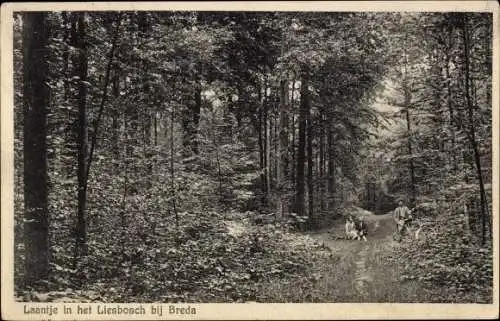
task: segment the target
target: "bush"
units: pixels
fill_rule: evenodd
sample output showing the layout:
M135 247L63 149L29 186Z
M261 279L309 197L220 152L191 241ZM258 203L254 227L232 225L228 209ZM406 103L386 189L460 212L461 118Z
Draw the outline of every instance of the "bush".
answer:
M403 280L419 280L426 290L429 302L478 303L492 303L493 275L492 246L491 241L482 247L476 243L474 238L469 229L465 214L459 211L459 205L451 203L451 206L421 204L417 209L416 216L417 223L422 226L422 230L425 235L425 242L420 242L416 244L414 240L408 238L398 245L393 257L403 268Z

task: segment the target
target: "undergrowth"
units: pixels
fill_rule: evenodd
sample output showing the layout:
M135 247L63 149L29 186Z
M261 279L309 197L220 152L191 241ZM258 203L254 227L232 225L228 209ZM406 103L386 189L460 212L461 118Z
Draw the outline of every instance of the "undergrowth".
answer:
M18 298L22 300L45 301L132 302L244 302L248 301L281 302L315 301L312 289L322 276L309 272L333 257L329 250L308 237L289 232L287 226L278 224L254 225L251 219L238 219L240 227L236 233L230 228L220 213L204 213L182 213L181 220L188 223L176 230L174 224L159 224L154 231L145 235L127 233L126 237L117 229L104 234L92 235L89 244L88 254L76 270L71 268L71 250L57 247L54 251L53 277L43 290L18 291ZM252 217L252 213L238 213L242 216ZM113 237L109 238L109 234L114 232ZM275 285L281 287L277 292Z
M466 219L465 214L460 212L460 208L438 204L417 219L422 227L423 240L417 241L407 237L391 252L391 261L399 266L402 272L400 278L403 283L410 283L416 281L421 285L424 293L420 294L420 302L441 303L492 303L493 294L493 269L492 246L491 241L483 246L471 235Z

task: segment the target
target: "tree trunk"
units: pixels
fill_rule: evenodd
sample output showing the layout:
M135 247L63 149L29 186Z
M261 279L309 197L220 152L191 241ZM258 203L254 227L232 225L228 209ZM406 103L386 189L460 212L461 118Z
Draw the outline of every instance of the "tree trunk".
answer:
M325 154L324 156L325 133L324 112L322 111L320 115L320 121L321 119L320 125L319 148L319 157L318 161L319 171L319 198L319 207L321 212L323 212L325 208L324 207L324 183L323 185L324 177L324 164Z
M414 166L411 137L412 139L411 130L411 125L410 110L409 112L411 101L411 90L409 87L407 70L408 64L408 60L406 52L404 54L405 61L404 64L404 77L403 81L404 101L406 119L408 138L407 144L408 146L409 159L410 181L411 187L410 185L411 192L410 201L410 205L413 207L415 203L416 193L415 173Z
M310 102L308 96L308 102L306 118L307 128L307 176L308 198L308 206L309 226L313 229L316 225L314 214L314 197L313 174L313 158L314 160L313 151L313 128L312 119L310 111Z
M469 125L468 128L470 143L473 149L478 181L480 190L481 212L481 244L485 246L486 236L486 211L487 203L482 173L479 150L478 143L475 136L474 109L471 97L470 88L471 90L470 64L469 39L467 18L463 15L463 29L462 36L464 45L464 49L463 53L465 66L465 88L466 105Z
M122 14L120 13L117 19L115 31L110 52L108 57L108 61L105 74L103 87L101 99L96 119L94 120L92 131L93 133L90 145L90 149L89 153L88 162L86 166L86 185L88 180L93 159L94 152L97 144L97 140L100 127L100 124L107 99L107 95L108 87L110 79L110 75L118 39L119 33L120 23L121 25ZM124 86L126 86L126 82L124 82ZM134 125L133 121L131 125Z
M196 87L194 99L194 104L193 108L192 121L191 135L192 143L192 150L195 155L199 155L198 138L198 131L200 119L201 107L202 103L201 88L201 84L198 83Z
M295 121L295 97L294 99L295 91L295 87L296 81L294 78L292 81L291 99L290 102L291 110L290 129L291 133L290 152L291 156L290 167L290 182L292 186L296 185L296 165L295 142L296 138Z
M264 106L263 101L262 90L259 86L258 90L259 94L258 123L257 127L258 131L259 153L260 176L262 192L264 199L266 194L266 184L265 180L266 178L264 168L265 170L265 151L263 131L264 115Z
M146 179L144 183L146 189L149 190L151 186L153 170L153 161L150 159L153 155L151 149L152 149L151 144L151 140L152 114L151 110L144 110L143 127L144 125L143 131L144 135L143 146L143 154L145 165Z
M154 114L153 122L154 121L153 125L154 129L153 138L154 136L154 146L157 146L158 144L158 114L156 111ZM161 116L160 117L161 119Z
M446 55L446 65L445 69L446 79L447 95L448 95L447 99L447 103L449 115L449 119L451 134L451 157L452 167L455 173L458 171L457 161L456 156L456 140L454 115L452 95L451 82L450 68L451 56L448 52Z
M305 172L306 150L306 127L310 104L308 86L309 82L307 73L302 73L301 94L298 123L299 121L299 139L297 155L296 184L295 209L297 214L303 216L306 214L305 207Z
M121 226L121 232L122 240L125 240L126 236L127 228L127 221L126 217L127 209L127 199L129 184L129 161L125 159L123 172L124 178L122 201L122 208L120 212ZM127 153L129 141L128 130L127 122L125 120L124 125L124 129L126 137L125 142L125 154L127 159ZM125 251L125 242L120 242L123 254Z
M87 58L87 52L85 36L85 13L82 12L77 14L77 47L79 51L78 60L76 64L76 74L79 78L78 95L78 127L77 144L78 148L77 165L78 189L78 209L75 242L75 250L74 263L75 267L80 257L86 254L87 223L86 220L86 195L87 189L86 172L88 145L88 130L86 105L87 91L87 84L86 86L88 65Z
M261 107L262 109L262 133L263 155L263 168L262 166L263 173L263 177L265 195L265 199L267 202L269 191L270 191L269 186L269 156L268 151L269 153L268 136L268 124L269 126L268 118L267 91L267 80L268 79L264 78L264 85L262 95Z
M224 205L226 201L226 195L224 189L224 179L222 174L221 161L219 145L221 140L217 138L217 130L216 125L217 123L216 118L215 111L212 110L212 120L211 133L212 143L215 149L215 157L217 169L218 185L218 189L219 201L220 205ZM227 135L224 132L222 136Z
M265 165L266 185L266 189L268 196L271 191L271 166L272 168L271 151L272 148L271 143L271 116L268 96L267 92L268 88L267 79L266 81L265 90L264 94L265 114L264 113L265 119Z
M176 204L176 198L175 175L174 164L175 158L174 160L175 155L174 132L174 126L176 109L174 104L171 111L170 116L170 179L171 177L170 195L172 208L174 212L175 217L176 231L179 227L179 219ZM175 90L175 86L173 86L172 91L173 93Z
M328 158L327 163L327 169L328 175L327 179L328 203L327 209L330 211L334 209L335 205L336 184L335 183L335 157L333 141L333 133L329 127L327 133L327 154Z
M152 102L155 103L154 98L151 99L155 94L150 84L149 69L150 71L149 61L146 59L142 59L142 75L144 80L143 87L144 100L143 101L144 107L142 111L142 121L141 121L143 137L143 156L145 160L145 167L146 177L144 181L144 187L147 191L151 186L151 180L148 178L152 175L153 169L153 163L149 160L152 155L150 151L151 147L152 106ZM143 11L138 13L138 20L139 38L143 44L147 42L150 29L150 24L147 13ZM145 214L145 220L149 221L149 217Z
M63 66L64 88L64 97L65 101L68 101L70 90L70 81L68 80L69 60L70 55L69 52L70 43L69 42L69 35L70 37L69 30L70 20L67 12L63 11L62 13L63 25L64 30L63 33L63 43L67 45L64 48L62 56L63 60Z
M48 45L49 33L46 23L46 14L40 12L24 13L23 38L23 45L24 119L24 215L24 240L25 252L24 273L26 286L34 286L38 281L48 279L49 267L49 233L47 153L46 143L47 135L47 114L49 107L49 92L47 84L48 78Z
M408 131L408 149L410 160L409 159L410 179L411 179L410 183L411 193L410 202L411 206L414 206L415 202L416 194L415 173L414 166L413 155L411 139L411 134L410 119L409 108L407 107L405 111L406 111L407 133Z
M278 156L279 138L278 130L279 124L279 113L274 112L273 115L271 125L272 123L272 136L271 143L272 141L273 150L272 159L273 157L272 176L271 185L272 189L276 189L277 182L278 178L278 169L280 165L280 157Z
M450 22L447 26L447 33L448 41L445 56L445 66L446 88L448 97L447 98L447 104L449 115L449 121L451 133L451 165L455 174L458 170L458 164L456 152L456 132L455 128L456 124L455 117L453 102L452 79L450 71L450 65L452 61L453 47L453 26Z
M288 174L288 134L288 93L288 79L282 79L280 85L280 106L279 129L279 142L277 150L277 155L279 159L279 164L277 168L277 186L280 194L279 199L279 206L278 211L281 216L285 215L286 207L286 185Z
M112 149L116 159L117 157L118 159L120 150L119 147L119 116L117 112L113 112L112 116ZM114 98L118 100L120 96L120 87L118 70L115 69L113 78L112 83L112 90Z
M201 85L199 81L200 80L196 80L192 94L193 95L192 99L189 99L183 117L183 122L184 138L183 142L184 148L184 153L185 157L199 154L199 149L197 137L200 118L202 100L201 91Z
M81 12L75 15L72 24L72 37L76 46L79 50L78 59L76 63L76 74L79 78L79 88L77 97L78 105L78 123L77 144L78 148L77 163L78 191L78 203L77 222L75 232L75 243L74 264L75 268L80 257L86 254L87 223L86 218L87 189L90 170L94 152L97 141L97 137L99 126L107 96L107 90L109 82L111 66L118 34L119 22L118 22L106 71L103 93L97 116L93 128L93 135L90 147L90 151L88 151L88 129L86 104L87 88L87 77L88 61L85 36L86 36L85 25L85 13Z

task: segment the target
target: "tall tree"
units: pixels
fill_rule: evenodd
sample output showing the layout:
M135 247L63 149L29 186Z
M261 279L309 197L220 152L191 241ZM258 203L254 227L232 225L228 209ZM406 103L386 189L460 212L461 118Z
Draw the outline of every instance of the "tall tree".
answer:
M289 82L287 77L286 77L280 81L280 98L279 105L280 103L279 116L279 140L277 152L279 160L277 179L277 186L280 194L279 199L279 206L278 210L283 216L287 207L284 203L286 202L286 186L288 182L289 150L288 142L289 138L288 130L289 126L288 121L289 116L288 111L290 107L288 102L289 98Z
M410 113L411 103L411 83L408 76L408 57L405 49L404 51L403 74L403 89L404 101L403 103L406 120L407 132L407 140L409 159L410 185L411 192L410 201L411 206L414 206L415 202L416 194L415 169L413 154L412 142L411 121Z
M49 231L47 153L47 115L49 108L48 65L49 49L48 45L49 33L47 18L47 13L31 12L24 15L23 28L23 45L24 105L24 200L25 208L24 233L25 255L25 282L28 287L34 285L39 281L48 278L49 268Z
M306 116L307 155L307 179L308 201L308 211L309 223L310 227L315 227L314 208L314 188L313 179L314 181L313 172L313 138L313 126L311 112L311 108L309 100L309 93L307 93L308 104L309 104Z
M75 242L75 266L80 256L85 255L85 250L87 234L86 209L87 197L87 167L88 145L87 101L87 75L88 65L85 23L85 12L74 13L74 23L76 26L72 36L74 39L75 46L78 50L75 73L78 80L78 90L76 99L78 107L77 144L78 148L77 163L78 191L78 209Z
M476 130L473 101L471 95L471 87L473 87L472 80L470 76L470 68L471 70L470 57L471 54L470 49L470 35L468 18L466 15L462 15L462 32L463 48L464 70L464 87L466 100L465 101L468 119L468 136L474 155L476 170L480 193L481 223L481 241L483 246L486 241L486 224L487 217L486 209L487 203L483 179L478 143L476 139Z
M296 183L295 206L295 210L297 214L303 216L306 214L305 207L305 175L306 153L306 130L307 120L310 108L309 85L309 78L308 71L303 71L301 77L301 89L299 113L298 117L299 129L298 133L299 137L296 167Z

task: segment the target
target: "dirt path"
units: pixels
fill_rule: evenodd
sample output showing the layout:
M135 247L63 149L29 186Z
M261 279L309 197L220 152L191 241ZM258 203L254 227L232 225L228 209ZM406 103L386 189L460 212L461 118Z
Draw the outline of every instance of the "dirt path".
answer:
M402 283L399 279L399 267L385 259L388 253L395 250L395 244L391 236L394 231L394 224L390 214L382 215L377 215L359 208L354 208L353 215L364 218L368 228L368 242L338 239L344 235L344 227L341 223L335 229L324 230L310 236L331 248L333 253L340 257L340 261L332 265L330 275L325 281L332 285L324 288L335 287L331 296L338 302L410 302L417 297L418 286L409 282Z

